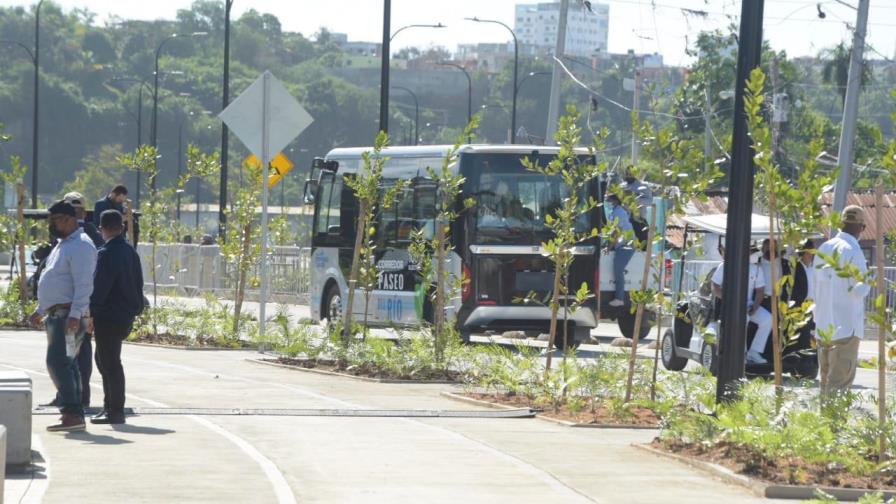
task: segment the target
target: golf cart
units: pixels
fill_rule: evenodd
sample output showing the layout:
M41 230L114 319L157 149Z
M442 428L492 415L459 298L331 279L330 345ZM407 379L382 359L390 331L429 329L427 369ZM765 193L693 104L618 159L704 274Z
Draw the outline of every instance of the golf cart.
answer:
M669 370L678 371L684 369L690 359L696 361L716 375L717 369L717 343L720 338L720 325L721 301L714 296L712 291L711 278L715 270L721 263L721 258L715 253L717 244L725 237L727 214L685 217L684 244L688 244L688 234L699 233L703 236L704 250L710 253L696 261L695 254L690 252L683 254L674 274L676 315L671 328L666 330L661 341L661 354L664 367ZM818 364L816 352L805 337L786 347L782 359L783 371L797 378L815 378L818 372ZM765 376L773 374L772 337L762 355L769 362L762 364L746 362L746 374L754 376ZM751 241L761 241L769 236L769 216L751 214ZM753 323L748 322L747 348L751 343L758 327ZM682 288L686 279L690 285L696 284L694 288Z

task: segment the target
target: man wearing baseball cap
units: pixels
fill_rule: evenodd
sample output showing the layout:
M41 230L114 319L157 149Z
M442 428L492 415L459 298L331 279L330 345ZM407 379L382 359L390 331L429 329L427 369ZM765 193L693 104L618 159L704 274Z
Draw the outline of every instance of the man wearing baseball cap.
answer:
M47 259L46 265L38 283L38 309L28 318L33 326L45 326L48 343L46 362L50 376L60 395L62 416L59 423L48 427L49 431L79 431L85 429L84 412L82 405L81 379L76 357L88 323L90 297L93 290L93 281L96 259L96 250L90 239L78 226L75 209L69 202L59 201L49 208L49 231L51 236L60 240Z
M857 205L846 206L841 215L841 231L818 248L814 264L816 269L815 288L815 308L814 315L817 332L816 337L820 339L820 333L829 333L832 337L831 345L819 345L819 360L823 374L822 383L826 384L823 393L846 391L852 386L856 373L859 344L864 334L865 298L870 290L870 286L851 277L843 278L837 272L851 266L864 275L867 271L867 262L857 239L865 228L864 210ZM838 257L837 267L833 268L824 259Z
M81 193L75 192L68 192L62 199L71 204L75 209L79 226L88 236L93 242L96 248L100 247L105 243L99 231L94 223L86 220L85 198Z

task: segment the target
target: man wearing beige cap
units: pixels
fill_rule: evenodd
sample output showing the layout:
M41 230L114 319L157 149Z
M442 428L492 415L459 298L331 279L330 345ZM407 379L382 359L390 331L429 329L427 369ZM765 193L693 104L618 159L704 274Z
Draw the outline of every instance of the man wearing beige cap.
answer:
M105 243L100 233L94 223L86 219L85 198L81 193L75 192L69 192L62 198L76 209L76 216L80 227L94 243L95 247L99 248Z
M845 208L841 215L841 231L818 248L816 257L815 300L816 304L814 314L818 339L821 332L832 334L832 345L819 347L819 355L822 371L826 372L824 393L846 391L852 386L856 373L859 344L864 333L865 299L871 289L867 283L858 281L851 276L844 278L838 275L838 271L851 266L864 275L867 271L866 259L857 240L865 227L864 213L861 207L852 205ZM823 258L839 257L837 269L831 267Z

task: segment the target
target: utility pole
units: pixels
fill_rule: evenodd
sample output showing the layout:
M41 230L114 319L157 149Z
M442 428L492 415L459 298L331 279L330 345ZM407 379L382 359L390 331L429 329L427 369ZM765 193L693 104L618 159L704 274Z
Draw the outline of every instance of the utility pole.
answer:
M561 0L560 4L559 21L555 46L549 105L548 119L545 140L545 145L552 145L554 137L556 132L559 115L559 111L561 68L558 59L564 56L565 50L565 40L566 36L569 0Z
M777 84L778 76L778 65L777 56L773 55L770 62L772 93L772 115L771 119L772 147L772 160L773 164L777 160L778 156L779 137L780 125L783 111L781 108L783 104L782 100L779 96Z
M380 95L380 109L379 130L388 133L389 105L389 98L390 86L389 81L391 28L390 30L391 10L391 0L384 0L383 31L383 36L381 52L381 72Z
M221 162L220 173L219 200L219 236L223 238L225 235L227 198L228 164L229 132L227 125L222 122L222 128L220 162ZM222 110L226 109L229 104L229 91L230 83L229 79L230 67L230 37L231 11L234 0L226 0L225 10L224 43L224 60L223 79L222 102ZM198 197L197 199L197 224L198 222Z
M633 109L632 114L633 120L639 120L640 104L641 78L640 67L635 70L634 80L633 101ZM638 132L636 127L632 128L631 165L637 164L640 147L640 141Z
M857 12L857 18L851 51L847 85L844 105L838 156L840 172L836 183L833 204L833 211L840 213L845 206L849 190L851 186L851 173L854 157L854 147L859 95L863 71L863 57L869 7L869 0L859 0Z
M751 71L759 66L761 59L764 0L743 1L740 19L739 45L735 86L735 103L732 145L732 157L729 174L729 195L724 264L723 303L720 338L718 346L717 401L728 401L737 395L737 383L745 376L745 360L750 228L753 199L754 165L745 109L745 87Z

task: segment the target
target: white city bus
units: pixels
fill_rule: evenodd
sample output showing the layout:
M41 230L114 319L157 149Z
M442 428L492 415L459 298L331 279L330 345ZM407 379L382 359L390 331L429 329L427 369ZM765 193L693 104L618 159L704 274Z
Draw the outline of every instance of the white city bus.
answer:
M538 299L546 299L553 285L553 263L544 255L541 244L552 236L544 221L557 208L568 189L558 177L549 177L526 169L520 159L533 158L546 165L557 153L557 147L510 145L466 145L459 148L457 161L451 168L465 177L460 202L472 197L475 206L462 211L450 225L450 238L454 248L447 265L449 273L464 279L460 293L448 302L447 313L465 339L473 332L520 330L535 334L548 331L550 312L549 307L519 301L534 292ZM383 170L384 187L398 180L410 181L394 205L381 213L375 225L378 279L368 301L363 290L356 290L352 310L357 321L367 308L368 324L386 326L413 326L432 319L429 282L424 282L408 251L413 231L421 229L431 236L434 222L436 185L428 176L427 167L439 170L450 146L421 146L417 147L389 147L380 154L387 158ZM342 318L355 239L358 204L344 177L356 174L362 168L362 154L373 148L338 148L315 160L306 189L306 202L313 204L310 306L313 320ZM601 255L599 237L580 243L568 277L572 291L585 281L592 290L597 285L608 294L615 287L611 274L601 282L599 270L612 271L610 256ZM611 300L611 294L592 298L566 318L577 343L587 338L598 321L598 299ZM603 313L619 320L623 333L632 331L632 317L627 306L616 310L604 305ZM582 231L602 226L603 213L599 208L577 218L576 225ZM595 179L587 185L587 193L600 199L602 183ZM639 272L638 262L643 260L637 253L627 269Z

